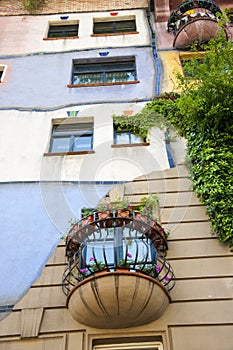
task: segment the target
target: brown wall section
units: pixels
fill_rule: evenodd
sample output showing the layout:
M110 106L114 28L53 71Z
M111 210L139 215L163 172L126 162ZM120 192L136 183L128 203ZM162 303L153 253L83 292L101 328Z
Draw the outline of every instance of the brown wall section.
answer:
M177 282L171 293L172 301L163 315L157 321L141 327L116 330L105 330L88 328L74 321L69 312L65 307L66 299L61 290L61 278L66 262L64 254L64 244L62 240L53 255L49 260L40 277L15 307L13 313L1 321L0 336L0 350L49 350L53 349L66 350L92 350L92 340L99 339L129 337L135 338L135 334L145 339L150 336L154 339L162 337L164 350L217 350L221 349L232 350L233 338L233 289L232 285L233 255L225 244L219 243L217 239L210 234L210 225L203 206L198 201L191 189L186 169L182 166L162 172L156 172L149 174L147 178L142 177L125 186L125 194L128 188L133 192L133 200L135 204L139 202L141 197L148 193L148 188L157 193L161 199L161 216L164 226L171 229L167 258L175 271Z
M35 14L47 14L58 13L81 12L88 12L107 11L124 9L139 8L148 8L148 0L45 0L44 5L39 7L35 12ZM29 14L29 12L23 8L23 0L1 0L0 15L14 15Z

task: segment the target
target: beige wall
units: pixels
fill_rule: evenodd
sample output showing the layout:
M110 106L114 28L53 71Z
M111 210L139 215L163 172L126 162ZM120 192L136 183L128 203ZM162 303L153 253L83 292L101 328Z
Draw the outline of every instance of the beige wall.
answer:
M151 336L155 340L162 339L165 350L221 350L231 350L233 342L232 326L233 322L233 303L232 299L233 285L232 273L233 269L233 255L225 244L219 243L215 237L210 234L210 225L203 206L198 201L191 189L191 183L187 176L187 170L182 166L161 172L154 172L146 177L142 177L125 186L125 193L134 192L133 200L135 204L149 191L157 193L160 197L161 209L161 219L164 227L171 229L167 258L174 269L177 280L175 288L171 292L172 302L160 319L150 324L141 327L115 330L92 329L84 326L74 321L65 306L66 299L61 290L61 277L66 264L64 253L64 243L61 242L45 267L41 276L15 307L13 313L1 322L0 334L1 338L0 345L0 350L33 349L92 350L92 339L128 337L135 338L135 334L143 339Z

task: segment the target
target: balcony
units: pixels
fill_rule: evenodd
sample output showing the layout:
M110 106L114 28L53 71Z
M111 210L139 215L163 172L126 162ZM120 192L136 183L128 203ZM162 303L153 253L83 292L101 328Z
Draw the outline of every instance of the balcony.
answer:
M66 254L68 263L63 275L62 288L67 297L67 306L75 320L82 324L96 328L121 328L139 326L153 321L161 316L171 301L169 291L174 287L175 281L174 273L171 266L165 258L166 252L168 248L164 229L155 221L150 219L139 212L126 210L110 210L103 212L96 212L84 218L73 226L69 232L66 241Z
M218 21L219 19L218 15L220 15L221 11L219 7L216 3L211 0L188 0L183 2L177 8L171 15L168 21L167 28L168 32L173 32L174 36L173 47L180 49L188 49L195 43L201 44L207 42L212 38L216 37L219 31ZM228 37L227 30L226 32L226 37Z

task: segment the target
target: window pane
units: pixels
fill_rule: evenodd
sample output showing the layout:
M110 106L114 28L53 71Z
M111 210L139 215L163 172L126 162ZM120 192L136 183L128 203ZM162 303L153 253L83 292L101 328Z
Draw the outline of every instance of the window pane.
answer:
M117 131L115 138L116 142L116 144L129 144L130 142L129 132L122 131L121 133L121 131Z
M75 137L72 149L74 151L92 150L92 135L84 135L86 136Z
M102 22L98 22L94 23L94 28L93 30L94 34L110 34L120 32L129 32L136 31L136 25L134 20L128 20L124 21L120 21Z
M113 27L113 22L96 22L98 23L94 23L94 26L93 33L96 34L113 33L114 32Z
M115 24L116 32L127 32L136 31L136 25L134 20L130 20L132 21L116 21Z
M77 36L78 34L78 24L74 25L51 25L49 29L48 38L66 37Z
M68 152L69 150L70 138L68 137L64 138L60 137L58 138L54 138L52 139L51 152Z
M127 144L140 143L144 142L144 139L140 136L138 136L134 134L130 131L118 131L118 129L115 133L115 143L118 144Z
M130 136L131 136L131 143L140 143L144 142L143 138L141 136L133 134L132 132Z
M106 82L116 82L133 81L135 80L134 73L135 72L112 72L110 73L106 73Z
M103 74L101 73L90 73L86 74L78 74L73 76L73 80L72 83L75 84L94 84L103 82Z

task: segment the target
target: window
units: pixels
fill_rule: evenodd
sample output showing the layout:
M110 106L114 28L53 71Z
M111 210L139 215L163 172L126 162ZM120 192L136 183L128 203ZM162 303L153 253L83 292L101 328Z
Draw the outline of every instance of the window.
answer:
M161 342L139 342L141 343L136 342L134 343L114 344L99 345L95 345L93 349L94 350L163 350L163 347Z
M136 79L136 74L135 59L132 57L128 58L125 58L121 60L105 60L101 59L101 61L96 60L95 62L85 63L80 62L82 61L74 61L73 65L72 78L72 84L67 86L72 87L72 85L85 85L89 84L94 85L108 85L128 83L133 83L138 82Z
M4 82L3 81L6 70L6 66L4 65L0 65L0 83Z
M93 149L93 123L71 123L66 122L53 126L50 148L49 153L61 153L78 152L89 151Z
M135 20L125 20L121 21L110 21L94 22L93 33L96 34L112 34L119 33L136 32L136 25Z
M61 24L53 23L55 24L50 24L47 38L51 39L58 38L77 37L78 35L78 31L79 27L78 23L71 23Z
M139 135L136 135L131 131L127 129L120 130L116 128L114 130L114 144L127 144L144 143L146 140L144 138Z

